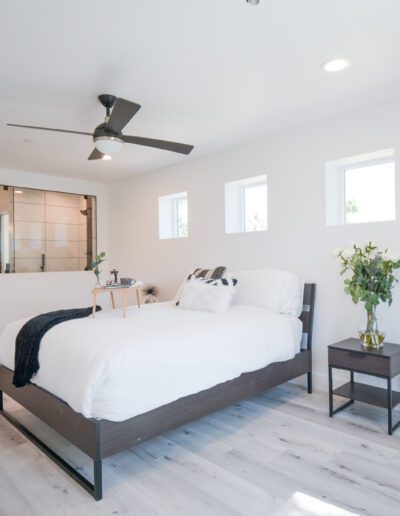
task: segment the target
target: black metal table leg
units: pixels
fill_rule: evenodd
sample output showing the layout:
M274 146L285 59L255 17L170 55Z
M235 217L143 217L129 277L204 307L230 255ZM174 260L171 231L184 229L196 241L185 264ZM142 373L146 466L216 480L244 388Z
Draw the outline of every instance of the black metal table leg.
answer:
M392 435L393 430L392 425L392 409L393 405L392 400L392 392L391 379L389 376L387 379L387 394L388 414L388 435Z
M354 380L354 371L351 370L350 373L350 381L352 385L353 388ZM351 399L352 402L354 402L354 399Z
M333 391L332 370L332 366L328 366L329 374L329 416L331 417L340 411L346 408L352 404L354 403L354 399L350 399L346 402L334 409L333 406ZM354 382L354 378L353 371L351 371L351 380L352 384Z
M329 387L329 416L332 417L333 415L333 397L332 378L332 367L330 366L328 367Z

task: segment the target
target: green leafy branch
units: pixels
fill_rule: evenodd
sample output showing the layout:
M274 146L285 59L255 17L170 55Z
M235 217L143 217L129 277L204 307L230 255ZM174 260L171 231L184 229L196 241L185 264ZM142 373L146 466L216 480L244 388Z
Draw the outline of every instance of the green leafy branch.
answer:
M354 244L351 249L342 250L337 253L337 256L341 262L342 266L340 273L342 276L348 272L351 272L351 277L344 280L345 288L345 292L351 296L352 300L355 304L363 302L367 311L370 312L381 302L387 302L390 306L392 302L392 291L398 280L394 275L394 271L400 268L400 257L394 253L389 252L388 249L381 251L371 241L364 246L360 247Z
M106 260L105 255L106 257L106 252L101 252L97 255L96 255L90 264L90 270L94 270L93 271L97 278L99 276L101 272L99 268L99 265Z

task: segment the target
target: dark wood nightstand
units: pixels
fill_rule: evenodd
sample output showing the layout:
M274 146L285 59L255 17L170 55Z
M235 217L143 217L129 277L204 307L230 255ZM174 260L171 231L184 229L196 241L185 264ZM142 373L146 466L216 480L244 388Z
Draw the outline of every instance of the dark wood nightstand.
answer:
M388 432L390 436L400 425L400 420L393 426L392 419L392 410L400 401L400 393L392 390L392 379L400 373L400 345L385 342L381 349L372 349L363 347L358 339L352 338L328 346L329 382L329 413L330 417L356 401L363 402L388 409ZM386 379L387 383L387 389L371 386L354 381L354 372L375 376ZM332 368L350 371L350 381L334 390L332 386ZM333 409L333 394L350 400L335 409Z

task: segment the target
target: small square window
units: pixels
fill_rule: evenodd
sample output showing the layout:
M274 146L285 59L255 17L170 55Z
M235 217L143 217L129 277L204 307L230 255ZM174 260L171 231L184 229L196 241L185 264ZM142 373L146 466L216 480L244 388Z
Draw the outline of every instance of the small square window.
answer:
M367 166L345 169L344 177L345 183L345 223L349 224L353 223L392 220L395 220L395 193L394 189L395 181L395 165L392 160L391 162L383 163Z
M188 236L188 208L187 191L175 194L159 197L159 239L183 238Z
M346 158L326 163L326 217L328 225L335 225L374 222L395 220L396 216L395 195L395 165L393 148L363 155Z
M262 175L231 182L225 184L225 229L226 233L250 232L267 230L267 180L266 175Z

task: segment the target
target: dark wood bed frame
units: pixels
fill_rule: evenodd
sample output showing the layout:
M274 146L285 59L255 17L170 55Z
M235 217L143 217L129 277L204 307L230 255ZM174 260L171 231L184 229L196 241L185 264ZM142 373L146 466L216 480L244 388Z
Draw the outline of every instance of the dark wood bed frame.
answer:
M148 412L121 422L85 418L60 399L39 387L30 384L22 388L15 388L12 383L13 371L0 365L0 414L13 425L72 477L97 500L102 499L102 460L154 437L213 412L262 392L301 375L307 374L308 393L312 393L312 334L316 284L306 284L304 289L303 310L300 316L302 322L306 345L302 349L293 359L283 362L273 363L262 369L247 373L203 391L177 400ZM3 408L3 392L40 419L90 457L93 461L93 484Z

